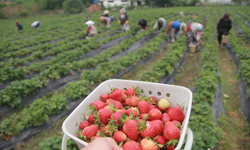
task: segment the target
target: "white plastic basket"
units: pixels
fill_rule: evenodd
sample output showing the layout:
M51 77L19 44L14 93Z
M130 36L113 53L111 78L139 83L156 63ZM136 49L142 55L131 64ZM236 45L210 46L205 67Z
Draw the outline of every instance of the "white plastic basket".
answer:
M109 87L126 88L139 86L142 91L143 91L143 95L148 96L146 97L154 96L158 99L165 98L171 103L170 107L174 107L178 104L184 106L184 110L185 118L182 124L182 128L180 137L179 142L175 150L179 150L182 146L184 142L184 138L186 134L188 134L188 138L185 146L185 150L190 150L192 146L193 140L193 135L191 130L187 128L188 126L192 103L192 92L188 89L184 87L166 84L147 82L127 80L111 79L113 80L108 80L102 83L90 93L66 119L63 123L62 128L64 134L62 144L62 150L66 150L67 142L67 138L74 140L80 149L89 144L76 137L76 133L79 129L80 122L83 121L82 115L84 114L90 104L99 99L101 94L111 91Z

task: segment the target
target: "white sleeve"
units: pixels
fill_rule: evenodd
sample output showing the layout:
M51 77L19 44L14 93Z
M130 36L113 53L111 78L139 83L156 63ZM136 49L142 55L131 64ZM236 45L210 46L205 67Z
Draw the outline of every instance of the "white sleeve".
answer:
M154 29L156 29L158 25L158 22L156 22L154 26Z

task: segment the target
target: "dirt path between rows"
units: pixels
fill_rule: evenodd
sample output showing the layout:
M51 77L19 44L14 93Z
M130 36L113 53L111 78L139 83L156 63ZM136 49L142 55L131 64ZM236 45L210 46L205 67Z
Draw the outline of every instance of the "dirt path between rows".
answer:
M241 105L241 104L238 98L239 90L239 85L237 77L237 75L235 72L236 69L234 64L230 58L227 55L226 49L220 48L219 47L220 65L219 63L220 71L221 80L222 87L223 101L223 105L225 110L225 114L222 114L218 121L218 125L221 129L222 131L223 137L219 142L219 146L215 149L220 150L245 150L250 149L250 148L249 125L246 119L239 110Z
M182 66L178 72L177 76L175 78L174 85L178 85L183 86L189 88L193 86L193 84L196 80L199 75L198 72L199 62L200 54L201 52L199 51L195 53L194 54L193 56L189 56L189 53L185 54L187 55L186 58L184 65Z

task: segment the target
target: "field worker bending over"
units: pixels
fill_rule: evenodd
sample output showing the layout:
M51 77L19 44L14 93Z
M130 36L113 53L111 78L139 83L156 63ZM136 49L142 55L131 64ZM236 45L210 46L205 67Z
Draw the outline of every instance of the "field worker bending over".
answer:
M101 25L100 25L102 28L102 23L104 23L106 27L110 27L111 21L112 23L115 19L111 17L106 17L102 16L100 17Z
M16 25L16 29L19 30L23 30L23 25L22 27L21 23L17 22L15 23Z
M32 23L31 26L33 28L39 28L40 26L40 22L38 21L36 21Z
M220 47L222 39L222 35L228 35L230 30L231 30L232 26L232 22L229 18L229 14L225 14L223 18L221 19L220 20L218 24L217 24L218 40L218 47Z
M88 25L88 27L87 31L83 31L86 32L87 32L87 36L90 37L92 37L97 34L97 31L95 25L94 27L94 22L90 20L88 21L84 24Z
M163 18L159 18L157 22L155 24L153 28L153 30L154 32L158 25L158 30L164 29L166 26L166 20Z
M199 23L190 23L188 27L186 32L187 40L188 44L192 44L197 45L199 42L202 46L203 45L203 41L201 39L202 31L203 29L203 25Z
M167 35L171 29L171 34L172 42L173 42L176 40L174 39L178 39L182 33L182 31L186 32L186 27L187 29L186 23L182 22L183 23L176 21L171 21L168 25L166 32Z
M148 29L147 22L145 19L140 19L138 23L139 24L141 29L147 30Z

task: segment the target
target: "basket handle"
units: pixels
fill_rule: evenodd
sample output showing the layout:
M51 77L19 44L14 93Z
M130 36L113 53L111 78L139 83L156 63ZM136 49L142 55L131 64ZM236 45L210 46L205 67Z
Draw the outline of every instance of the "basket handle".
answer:
M191 150L193 142L193 134L191 129L187 128L187 134L186 132L187 136L187 139L186 144L184 148L184 150Z
M61 150L67 150L67 144L68 136L67 138L66 134L64 134L63 137L62 141Z

